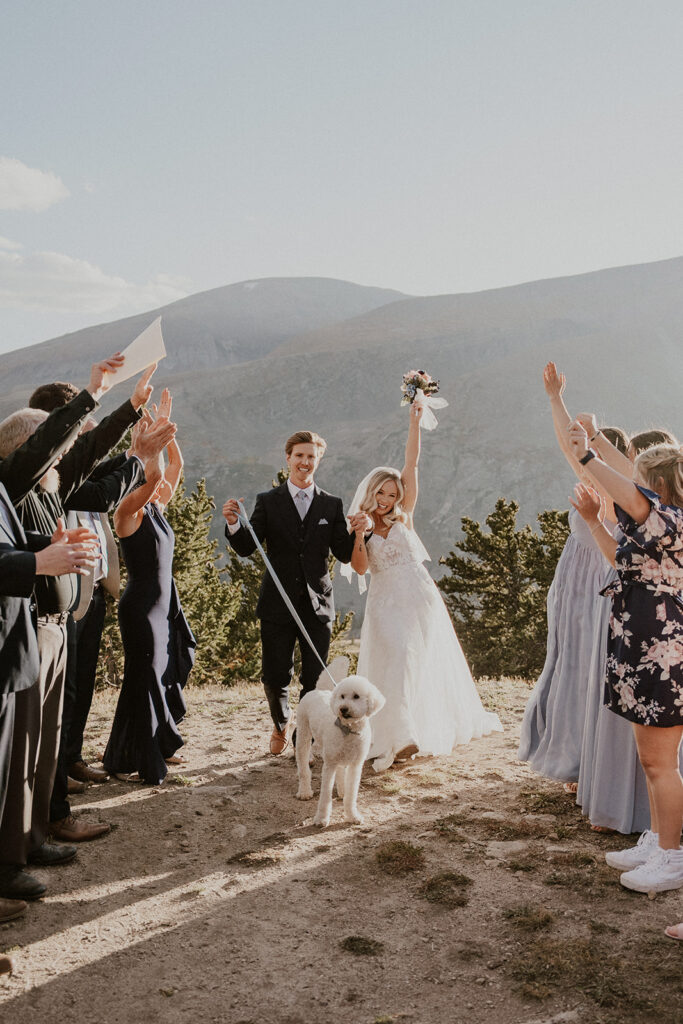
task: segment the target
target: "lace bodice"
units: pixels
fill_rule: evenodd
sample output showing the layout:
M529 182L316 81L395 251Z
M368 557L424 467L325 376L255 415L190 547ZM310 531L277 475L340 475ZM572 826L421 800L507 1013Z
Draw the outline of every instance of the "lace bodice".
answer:
M369 539L367 547L369 572L374 575L397 565L418 565L430 557L415 531L398 522L394 524L386 538L382 538L375 534Z

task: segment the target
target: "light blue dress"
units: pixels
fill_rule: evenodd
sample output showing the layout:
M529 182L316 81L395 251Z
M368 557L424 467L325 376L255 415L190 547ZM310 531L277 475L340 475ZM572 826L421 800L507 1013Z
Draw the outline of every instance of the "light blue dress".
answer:
M586 706L596 624L605 603L599 592L610 579L610 566L594 541L588 526L573 507L569 513L570 534L559 560L547 599L548 637L545 665L527 704L523 718L518 758L528 762L536 772L549 778L567 782L578 782L582 751Z

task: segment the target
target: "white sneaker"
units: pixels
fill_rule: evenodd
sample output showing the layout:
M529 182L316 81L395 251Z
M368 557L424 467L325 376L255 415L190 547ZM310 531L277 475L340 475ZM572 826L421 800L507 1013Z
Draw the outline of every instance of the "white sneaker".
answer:
M646 829L639 838L635 846L618 851L610 851L605 854L606 863L610 866L621 871L629 871L646 862L651 855L658 847L658 834Z
M665 850L658 847L645 863L621 875L620 882L626 888L643 893L658 892L676 889L683 887L683 850Z

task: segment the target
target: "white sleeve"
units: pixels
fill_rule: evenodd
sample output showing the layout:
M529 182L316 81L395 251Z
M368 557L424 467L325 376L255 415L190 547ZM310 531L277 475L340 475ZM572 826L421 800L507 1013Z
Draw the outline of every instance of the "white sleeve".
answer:
M228 523L226 519L226 524L228 532L231 536L235 534L239 529L240 525L239 521L233 524Z

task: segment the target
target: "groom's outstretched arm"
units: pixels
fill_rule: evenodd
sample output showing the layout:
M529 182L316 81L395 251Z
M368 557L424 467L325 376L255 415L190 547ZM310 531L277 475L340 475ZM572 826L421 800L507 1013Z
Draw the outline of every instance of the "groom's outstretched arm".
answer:
M341 499L337 499L337 506L333 523L330 545L330 550L337 560L343 563L349 563L351 559L355 538L354 533L349 533L345 517L343 511L343 505Z
M236 529L231 526L229 514L226 510L232 503L228 501L224 507L224 513L227 522L225 533L229 543L238 555L248 558L256 549L255 542L250 531L245 527L238 525ZM264 541L266 525L266 517L262 495L258 494L256 500L255 508L250 518L250 523L260 542Z

